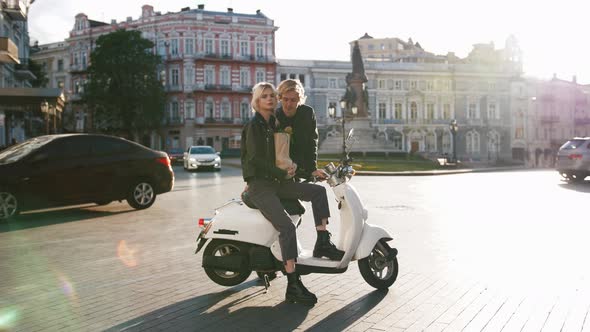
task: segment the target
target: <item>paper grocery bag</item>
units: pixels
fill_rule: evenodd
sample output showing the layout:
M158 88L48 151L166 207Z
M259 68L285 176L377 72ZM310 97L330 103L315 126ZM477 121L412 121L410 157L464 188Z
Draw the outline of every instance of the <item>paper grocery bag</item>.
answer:
M275 148L276 166L281 169L286 170L294 164L290 157L290 153L289 149L290 145L290 134L281 132L279 133L274 133Z

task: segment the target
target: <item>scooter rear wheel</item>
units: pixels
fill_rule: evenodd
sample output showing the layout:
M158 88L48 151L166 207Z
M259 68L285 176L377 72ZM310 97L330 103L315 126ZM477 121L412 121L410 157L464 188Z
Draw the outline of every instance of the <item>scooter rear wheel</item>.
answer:
M360 272L364 280L370 285L380 290L387 289L394 283L398 275L398 265L397 256L387 261L387 254L381 250L376 246L372 251L369 256L359 260L358 264Z
M243 244L244 243L228 240L213 239L207 246L204 251L203 256L217 256L240 255L248 256L247 245ZM245 281L251 274L252 270L245 267L242 268L238 271L230 271L205 267L204 269L209 278L216 283L223 286L235 286Z

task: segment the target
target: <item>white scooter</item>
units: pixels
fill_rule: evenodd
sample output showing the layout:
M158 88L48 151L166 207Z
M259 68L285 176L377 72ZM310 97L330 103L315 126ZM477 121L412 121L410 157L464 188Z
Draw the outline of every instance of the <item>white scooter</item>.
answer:
M211 239L204 251L202 265L210 279L219 285L228 286L235 286L246 280L253 270L265 281L265 287L269 286L269 275L273 275L277 271L284 271L278 238L279 234L269 221L258 210L247 207L241 200L233 199L217 209L212 219L199 219L200 233L197 238L198 245L195 253L199 252L206 242ZM301 275L312 273L344 273L351 261L358 260L359 271L366 282L377 289L387 289L395 282L398 272L397 250L389 246L387 242L393 239L383 228L366 223L368 212L363 206L358 193L353 186L349 183L355 172L349 163L348 150L338 166L330 163L324 169L329 176L327 182L331 187L336 197L341 217L340 233L336 246L346 253L339 262L321 258L313 258L311 250L302 249L298 240L298 256L296 270ZM301 221L301 212L290 213L287 205L286 209L295 224ZM347 140L347 150L351 143L353 130L350 130Z

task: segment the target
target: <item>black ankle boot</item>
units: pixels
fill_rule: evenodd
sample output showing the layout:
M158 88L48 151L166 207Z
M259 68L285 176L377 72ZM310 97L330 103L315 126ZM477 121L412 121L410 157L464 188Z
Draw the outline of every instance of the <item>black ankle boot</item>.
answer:
M287 277L288 283L286 291L286 301L292 303L299 303L309 305L315 305L317 302L317 297L313 293L309 292L302 283L300 276L295 272L291 273L286 273Z
M326 257L331 260L335 260L337 261L341 260L344 254L344 251L337 249L335 245L330 241L331 234L327 231L317 231L317 238L316 243L314 247L313 253L313 257L317 258Z

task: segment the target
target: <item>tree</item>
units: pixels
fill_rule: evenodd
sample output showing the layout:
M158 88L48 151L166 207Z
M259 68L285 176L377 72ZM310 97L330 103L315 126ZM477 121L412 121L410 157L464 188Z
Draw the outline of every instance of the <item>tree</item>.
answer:
M91 54L91 64L88 69L88 81L84 88L82 100L88 107L92 115L95 131L121 135L129 138L136 137L141 137L148 132L159 127L164 114L165 94L161 83L158 79L157 70L160 63L160 57L152 53L154 44L150 41L141 37L141 33L136 31L119 30L107 35L100 36L96 42L96 48Z
M42 87L46 87L48 80L45 70L37 63L32 60L29 60L28 67L31 72L35 75L36 79L32 80L31 79L31 83L32 87L37 88Z

